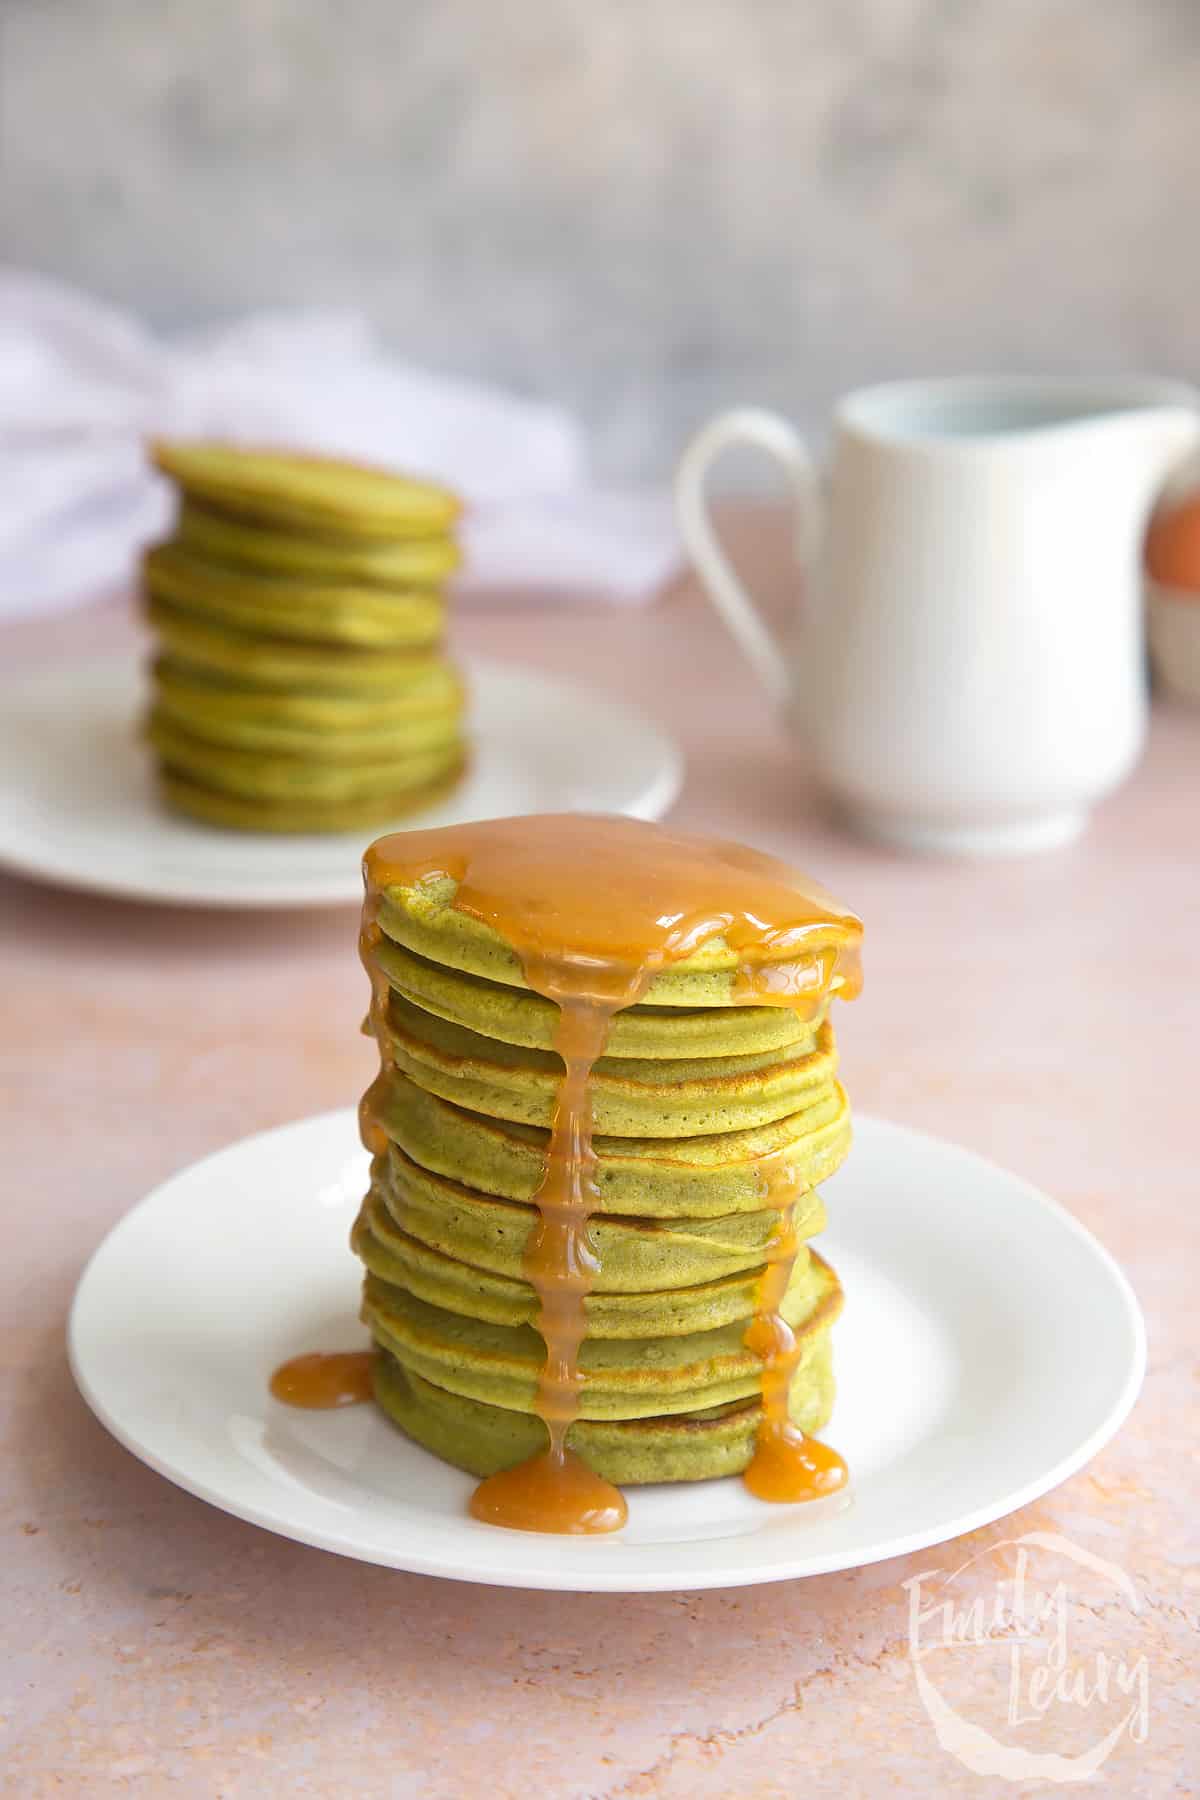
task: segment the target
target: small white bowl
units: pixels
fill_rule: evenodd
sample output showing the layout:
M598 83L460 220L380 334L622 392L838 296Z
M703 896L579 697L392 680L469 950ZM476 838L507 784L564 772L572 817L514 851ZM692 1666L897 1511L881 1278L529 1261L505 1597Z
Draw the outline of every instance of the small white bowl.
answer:
M1168 587L1146 578L1149 645L1155 671L1164 692L1200 705L1200 593Z

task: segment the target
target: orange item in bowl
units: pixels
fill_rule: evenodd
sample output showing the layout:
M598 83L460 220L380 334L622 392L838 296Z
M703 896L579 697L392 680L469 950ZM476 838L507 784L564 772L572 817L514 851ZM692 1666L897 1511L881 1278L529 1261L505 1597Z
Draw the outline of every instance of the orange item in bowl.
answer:
M1175 590L1178 595L1193 594L1200 598L1200 487L1177 499L1160 504L1153 515L1147 535L1145 557L1147 572L1159 586Z
M1161 501L1152 518L1145 543L1148 634L1152 660L1160 690L1172 697L1200 704L1200 486L1184 489Z

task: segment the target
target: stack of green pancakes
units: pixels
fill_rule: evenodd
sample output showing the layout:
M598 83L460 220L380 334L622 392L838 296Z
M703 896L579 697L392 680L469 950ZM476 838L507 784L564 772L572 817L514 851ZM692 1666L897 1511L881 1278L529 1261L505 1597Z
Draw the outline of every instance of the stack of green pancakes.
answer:
M842 1302L837 1277L807 1242L825 1223L816 1183L837 1169L849 1144L849 1118L828 1021L806 1022L788 1007L734 1004L738 960L719 937L654 979L642 1003L618 1013L590 1085L599 1205L589 1227L598 1266L585 1306L581 1407L567 1441L602 1477L620 1484L695 1480L739 1472L749 1463L761 1414L762 1362L744 1343L780 1214L768 1201L763 1169L786 1161L799 1177L795 1226L801 1245L781 1310L803 1347L790 1390L790 1416L805 1432L820 1429L833 1407L829 1331ZM538 1299L522 1273L563 1065L551 1047L559 1010L528 988L515 952L490 927L453 906L455 884L440 878L384 892L372 958L386 979L384 1069L364 1106L380 1148L352 1242L366 1266L363 1314L377 1345L375 1392L380 1405L411 1438L466 1471L485 1477L546 1448L534 1400L546 1349L536 1327Z
M404 815L450 784L464 765L462 681L442 648L446 580L457 565L455 497L439 487L338 461L201 443L159 444L153 460L177 485L181 501L173 534L143 558L146 615L157 639L147 733L159 760L162 791L171 808L220 826L271 832L357 831Z

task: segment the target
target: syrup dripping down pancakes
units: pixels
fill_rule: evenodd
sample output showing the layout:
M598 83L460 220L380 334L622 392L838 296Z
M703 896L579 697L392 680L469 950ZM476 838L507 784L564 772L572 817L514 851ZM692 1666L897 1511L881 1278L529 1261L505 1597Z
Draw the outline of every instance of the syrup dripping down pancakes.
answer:
M482 1479L471 1506L478 1518L529 1530L606 1531L624 1521L623 1486L740 1473L762 1498L799 1501L835 1491L847 1478L841 1458L815 1437L833 1409L830 1330L842 1303L836 1274L809 1245L825 1218L816 1184L841 1164L850 1130L827 1009L859 988L860 922L810 880L765 854L625 819L561 815L394 834L367 851L361 952L372 983L369 1021L382 1064L360 1114L373 1176L352 1240L366 1267L362 1310L375 1342L373 1389L379 1405L412 1439Z

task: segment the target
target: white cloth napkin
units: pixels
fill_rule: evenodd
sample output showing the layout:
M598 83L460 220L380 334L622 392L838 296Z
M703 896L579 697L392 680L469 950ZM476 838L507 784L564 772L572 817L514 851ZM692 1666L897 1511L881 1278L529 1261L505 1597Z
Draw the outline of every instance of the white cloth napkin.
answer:
M364 319L354 313L319 311L255 314L225 329L164 342L131 317L38 275L0 269L0 618L24 616L77 605L130 580L138 547L166 531L174 508L170 488L145 461L148 436L211 437L339 454L441 480L465 497L463 593L639 601L650 598L678 566L680 551L666 497L598 491L589 484L582 432L563 411L400 363L381 349Z

